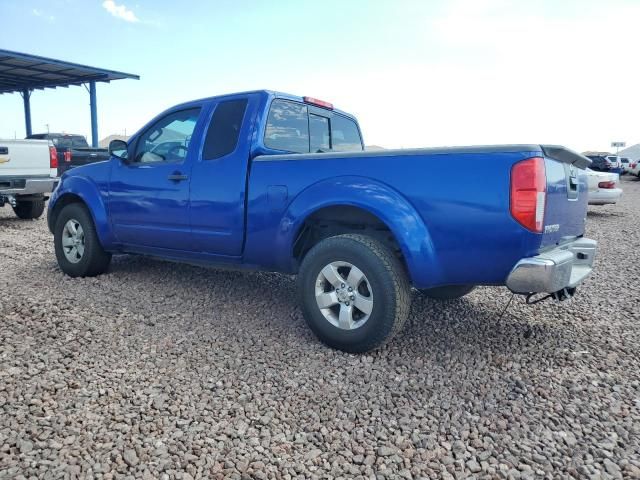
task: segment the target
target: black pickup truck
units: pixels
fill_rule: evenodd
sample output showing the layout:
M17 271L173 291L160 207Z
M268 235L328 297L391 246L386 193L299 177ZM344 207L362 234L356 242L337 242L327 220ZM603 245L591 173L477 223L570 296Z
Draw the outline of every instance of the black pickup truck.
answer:
M87 140L84 136L75 134L55 133L39 133L28 136L27 139L43 139L52 141L57 151L58 157L58 176L60 176L66 171L75 167L110 159L108 149L94 148L89 147Z

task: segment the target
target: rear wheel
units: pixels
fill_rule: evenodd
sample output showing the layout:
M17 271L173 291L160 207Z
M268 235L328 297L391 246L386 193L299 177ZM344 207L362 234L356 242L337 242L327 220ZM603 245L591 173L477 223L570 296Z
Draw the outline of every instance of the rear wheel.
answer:
M59 265L63 272L72 277L96 276L106 271L111 259L111 254L105 252L99 241L92 218L84 206L77 203L73 203L64 207L58 216L54 230L54 240L56 257Z
M323 240L312 248L305 257L300 268L298 279L299 297L306 322L322 342L333 348L353 353L365 352L380 346L390 339L402 328L408 315L410 306L410 285L402 264L387 247L373 238L362 235L346 234Z
M474 285L453 285L449 286L445 286L429 289L424 289L420 291L428 297L439 300L449 300L461 298L471 292L475 287Z
M16 215L21 219L35 219L39 218L43 214L45 206L45 201L44 197L38 198L32 198L28 200L21 200L18 196L16 205L13 209Z

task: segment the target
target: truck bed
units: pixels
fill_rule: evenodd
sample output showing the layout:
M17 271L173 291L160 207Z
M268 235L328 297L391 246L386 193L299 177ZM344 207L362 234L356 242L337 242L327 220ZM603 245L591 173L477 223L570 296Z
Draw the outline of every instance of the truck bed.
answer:
M514 264L521 258L535 255L550 245L583 235L587 196L586 178L579 176L579 200L567 202L563 162L546 157L549 200L544 223L555 226L546 233L540 234L525 230L510 215L510 171L515 162L533 157L545 157L544 148L539 145L504 145L497 146L436 148L366 152L260 156L255 159L252 166L249 189L247 228L252 234L247 240L246 261L268 258L265 247L283 239L288 235L282 229L294 230L300 227L299 221L328 202L357 206L363 205L391 225L402 225L407 232L413 230L413 224L422 222L428 237L409 239L404 247L405 256L429 256L429 271L415 269L411 258L407 259L414 283L420 287L451 284L502 284ZM388 208L389 203L406 205L405 218L384 218L391 211L398 212L398 208ZM270 191L279 184L286 192L286 199L277 204ZM270 255L275 265L286 263L287 258ZM397 232L397 238L407 237L405 232ZM573 217L578 220L569 223L563 220ZM292 225L282 225L290 220Z

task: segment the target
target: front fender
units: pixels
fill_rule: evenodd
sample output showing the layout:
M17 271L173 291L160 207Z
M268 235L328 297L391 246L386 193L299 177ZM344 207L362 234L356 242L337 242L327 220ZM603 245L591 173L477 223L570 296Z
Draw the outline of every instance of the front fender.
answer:
M296 234L309 216L322 208L340 205L346 205L360 208L378 217L392 232L401 249L407 265L412 282L417 287L436 283L440 275L440 271L430 234L422 218L406 198L389 186L366 177L344 176L323 180L308 187L297 195L289 204L280 221L276 234L276 255L279 263L293 262L292 252Z
M79 197L86 206L93 219L99 239L104 249L109 249L115 241L109 223L106 205L106 198L107 193L105 189L101 190L99 186L88 176L73 176L63 177L62 181L54 193L49 202L48 213L50 219L55 218L59 212L59 206L66 204L65 199L71 196ZM50 230L53 230L53 225L49 224Z

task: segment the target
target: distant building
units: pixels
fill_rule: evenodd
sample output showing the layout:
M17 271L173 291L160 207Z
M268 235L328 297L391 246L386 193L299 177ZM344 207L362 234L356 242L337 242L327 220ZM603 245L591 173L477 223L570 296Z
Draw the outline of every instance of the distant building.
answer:
M119 135L113 134L115 135L110 135L106 137L99 141L99 147L102 148L108 148L109 144L112 140L122 140L126 141L131 137L124 135Z
M588 156L602 156L606 157L607 156L614 155L614 154L610 152L598 151L586 151L581 153L583 154L581 155Z
M632 161L639 161L640 159L640 144L636 144L636 145L631 146L619 151L619 156L628 158Z
M380 146L374 145L367 145L369 146L365 146L365 150L368 151L374 151L385 150L385 148Z

